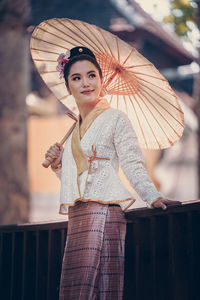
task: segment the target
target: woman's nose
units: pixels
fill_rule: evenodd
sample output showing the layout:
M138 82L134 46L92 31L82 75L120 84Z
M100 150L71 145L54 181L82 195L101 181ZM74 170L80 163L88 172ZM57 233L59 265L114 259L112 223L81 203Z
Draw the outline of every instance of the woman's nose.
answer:
M83 77L83 86L89 86L89 82L87 77Z

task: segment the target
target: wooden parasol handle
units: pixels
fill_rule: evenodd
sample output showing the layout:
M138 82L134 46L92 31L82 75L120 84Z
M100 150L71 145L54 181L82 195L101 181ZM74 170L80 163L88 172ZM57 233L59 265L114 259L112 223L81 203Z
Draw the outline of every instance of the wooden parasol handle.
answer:
M76 125L76 121L71 127L64 137L62 139L60 142L61 145L63 145L74 129ZM43 167L48 168L52 162L53 162L54 158L49 158L51 157L47 158L46 158L42 164Z

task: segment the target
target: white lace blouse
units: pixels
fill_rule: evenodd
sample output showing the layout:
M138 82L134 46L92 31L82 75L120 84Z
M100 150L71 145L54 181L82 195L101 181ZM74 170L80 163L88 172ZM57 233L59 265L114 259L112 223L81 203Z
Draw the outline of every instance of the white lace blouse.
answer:
M71 150L71 135L66 142L62 160L62 170L56 174L61 178L60 200L61 204L60 214L68 214L68 206L74 205L77 200L88 201L97 201L101 203L118 203L124 211L136 200L128 189L123 184L118 174L119 164L127 178L132 186L149 208L152 201L159 197L164 197L161 193L157 191L153 183L149 177L145 168L143 156L138 143L136 135L132 127L131 123L126 114L116 109L110 108L99 115L93 122L81 140L81 147L84 153L88 156L92 156L92 145L96 146L97 157L109 158L109 160L102 159L92 163L91 182L88 181L88 170L82 173L78 178L80 190L78 189L77 178L77 168Z

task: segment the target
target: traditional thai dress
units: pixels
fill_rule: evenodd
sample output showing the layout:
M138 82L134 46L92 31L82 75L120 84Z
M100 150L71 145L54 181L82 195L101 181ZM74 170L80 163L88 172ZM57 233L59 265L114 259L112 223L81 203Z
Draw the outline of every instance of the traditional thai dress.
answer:
M144 166L144 160L136 136L129 119L123 112L109 107L107 101L102 99L81 123L79 118L72 133L66 142L62 160L62 170L57 175L61 177L60 208L60 214L68 214L68 232L63 261L60 288L60 300L83 300L87 299L114 300L122 299L123 295L124 261L124 246L126 230L126 221L123 213L134 203L135 199L122 182L118 174L119 164L133 188L147 204L149 208L154 200L164 196L158 192L150 179Z

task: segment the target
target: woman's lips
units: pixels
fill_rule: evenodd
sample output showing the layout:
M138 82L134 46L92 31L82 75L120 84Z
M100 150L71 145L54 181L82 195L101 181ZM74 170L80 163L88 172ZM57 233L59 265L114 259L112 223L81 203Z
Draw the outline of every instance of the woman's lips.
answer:
M95 90L86 90L84 91L80 92L83 94L89 94L93 92Z

